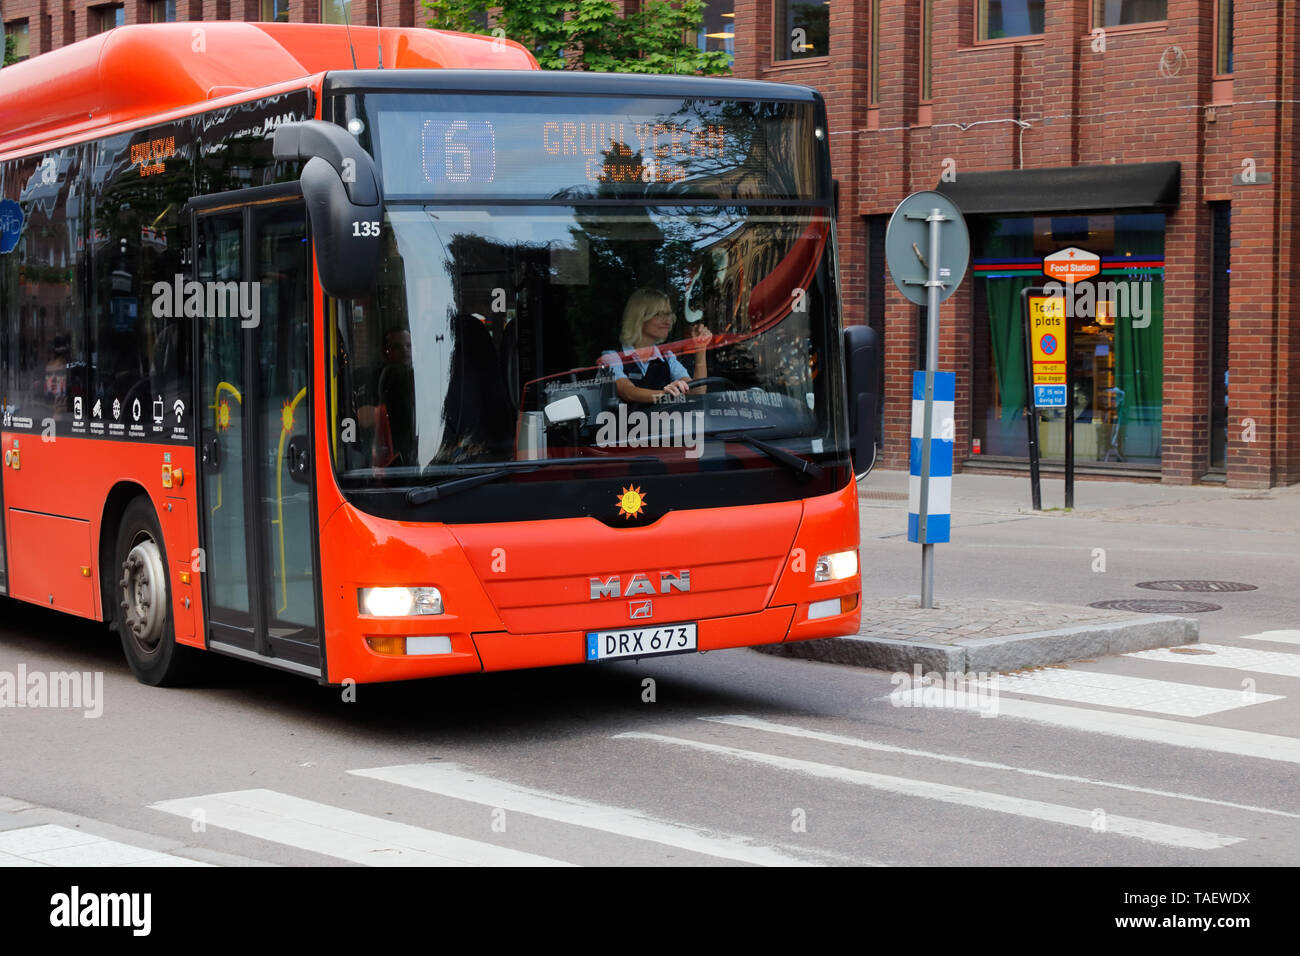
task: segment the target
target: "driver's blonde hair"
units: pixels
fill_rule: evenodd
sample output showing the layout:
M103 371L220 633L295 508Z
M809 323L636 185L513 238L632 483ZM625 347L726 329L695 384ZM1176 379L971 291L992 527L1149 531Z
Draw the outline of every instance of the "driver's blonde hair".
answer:
M620 335L620 342L624 348L632 348L639 344L644 323L658 312L667 312L671 318L675 318L669 297L661 291L647 288L638 288L630 296L624 310ZM656 344L664 342L666 338L656 339Z

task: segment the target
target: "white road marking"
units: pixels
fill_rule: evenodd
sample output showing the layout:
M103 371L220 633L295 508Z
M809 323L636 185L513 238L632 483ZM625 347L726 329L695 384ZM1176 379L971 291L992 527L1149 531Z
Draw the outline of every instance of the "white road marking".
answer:
M1275 630L1240 636L1239 640L1258 641L1264 641L1300 645L1300 630L1292 629Z
M1051 772L903 747L776 723L742 715L698 718L706 721L753 730L815 740L832 744L970 766L1017 773L1024 775L1126 791L1207 804L1238 810L1300 819L1300 814L1268 808L1090 778Z
M155 809L189 818L200 812L206 824L324 855L373 866L566 866L574 864L372 816L265 789L255 789L158 802L150 805Z
M0 831L0 866L107 867L136 866L205 866L209 864L115 841L86 832L54 824L43 825Z
M1300 764L1300 739L1284 736L1163 719L1141 715L1089 710L1082 708L1003 698L998 703L999 714L1088 732L1101 733L1144 741L1257 758Z
M1061 670L1053 669L1019 674L1004 675L971 683L987 694L995 689L999 693L1014 693L1078 703L1145 711L1184 717L1200 717L1255 704L1284 699L1280 696L1257 693L1246 695L1239 689L1227 689L1093 671L1071 669ZM1183 660L1185 655L1178 655L1176 659Z
M651 842L703 855L763 866L809 866L814 864L772 848L753 845L745 838L729 835L711 835L693 827L651 819L635 810L605 805L494 780L454 764L405 765L348 771L355 775L376 779L440 795L643 841Z
M650 733L629 732L616 735L616 739L641 739L693 749L824 779L867 787L885 792L960 805L1091 830L1095 819L1092 810L1066 806L932 782L899 777L746 750L693 740ZM1216 849L1241 842L1242 838L1111 814L1106 814L1104 832L1186 849Z
M1192 647L1200 651L1209 651L1213 653L1177 653L1171 648L1134 652L1123 656L1132 658L1249 671L1287 677L1300 677L1300 654L1289 652L1263 650L1250 647L1212 644L1197 644Z

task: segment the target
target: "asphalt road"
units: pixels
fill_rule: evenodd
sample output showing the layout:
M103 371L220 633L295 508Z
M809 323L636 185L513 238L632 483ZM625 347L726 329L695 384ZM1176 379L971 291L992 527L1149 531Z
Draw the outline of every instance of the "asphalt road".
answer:
M940 546L936 595L1036 598L1077 604L1109 597L1207 597L1225 609L1201 616L1205 653L1129 655L1042 671L1002 683L992 718L950 696L946 706L897 706L891 674L767 656L750 650L356 688L356 700L298 677L222 659L201 687L160 691L134 682L113 639L99 626L0 600L0 670L103 672L102 715L89 719L73 709L0 708L0 863L415 864L438 862L606 865L850 864L855 865L1293 865L1300 860L1300 707L1300 549L1294 535L1091 518L1027 517L989 512L962 516L952 545ZM916 593L920 556L897 533L897 505L863 508L866 593ZM1134 589L1137 580L1215 577L1257 584L1256 592L1173 596ZM1106 549L1106 571L1094 571L1094 548Z

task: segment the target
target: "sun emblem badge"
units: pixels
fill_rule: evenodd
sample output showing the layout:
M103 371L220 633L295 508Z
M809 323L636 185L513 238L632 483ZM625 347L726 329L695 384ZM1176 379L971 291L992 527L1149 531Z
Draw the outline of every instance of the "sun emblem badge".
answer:
M292 433L295 428L295 423L294 410L290 402L285 401L282 408L281 417L282 430L286 433Z
M639 487L625 487L617 497L619 512L626 520L642 514L645 509L645 496Z
M216 411L216 422L217 426L220 431L224 431L229 430L231 414L228 401L222 400L218 405Z

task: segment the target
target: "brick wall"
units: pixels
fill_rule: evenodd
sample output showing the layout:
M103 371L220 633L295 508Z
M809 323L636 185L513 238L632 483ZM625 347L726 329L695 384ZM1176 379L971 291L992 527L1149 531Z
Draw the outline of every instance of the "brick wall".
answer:
M841 184L839 237L846 322L864 321L867 281L864 215L888 214L908 192L935 187L948 159L962 171L1179 160L1182 172L1179 207L1167 216L1162 479L1176 484L1199 480L1209 455L1210 234L1207 201L1232 203L1228 482L1252 488L1300 481L1300 315L1288 282L1300 252L1300 195L1287 174L1296 161L1300 4L1235 0L1235 70L1228 89L1214 81L1214 0L1169 0L1165 24L1108 29L1103 52L1091 32L1089 0L1052 0L1046 6L1045 33L1031 40L974 43L976 0L934 0L932 99L920 101L921 0L880 0L878 106L871 108L868 88L872 0L831 0L828 56L797 61L774 61L773 0L735 0L736 75L815 86L827 99L834 174ZM917 364L917 310L885 282L885 465L905 468L910 414L910 372ZM973 280L968 279L942 308L941 366L957 372L959 461L969 446L972 382L986 371L972 368ZM4 0L5 21L27 19L33 54L87 37L90 4L53 0ZM178 0L181 16L196 20L259 16L259 0ZM428 13L417 0L381 0L385 25L424 25ZM290 17L295 22L319 20L320 0L290 0ZM356 23L374 24L377 0L356 0ZM127 0L127 23L148 21L146 0ZM1247 159L1253 161L1256 182L1233 181Z
M878 110L867 107L870 0L832 0L830 57L777 66L771 62L771 0L740 0L736 7L737 75L813 85L828 98L835 170L843 185L840 210L847 319L861 322L865 256L859 216L888 213L908 192L936 187L947 159L964 171L1178 160L1182 164L1179 206L1167 216L1166 245L1162 479L1171 483L1193 483L1206 472L1209 453L1210 333L1210 219L1207 201L1232 202L1228 482L1248 488L1300 481L1300 308L1285 283L1300 252L1300 194L1289 186L1296 136L1297 69L1300 65L1300 5L1263 0L1236 0L1235 73L1227 86L1214 80L1214 0L1169 0L1165 23L1106 30L1104 51L1092 30L1089 0L1050 0L1042 37L975 43L976 0L934 0L932 97L920 102L921 0L880 0ZM911 371L917 365L917 310L886 283L886 466L906 468ZM971 350L973 283L969 278L942 308L941 366L958 375L957 458L968 449L972 379ZM1246 158L1255 162L1256 183L1232 182ZM1253 422L1254 441L1243 440Z

